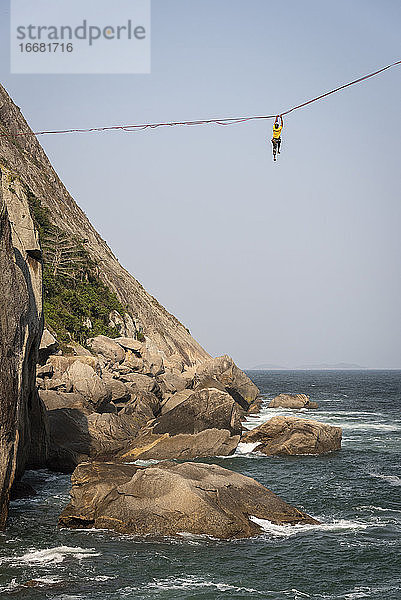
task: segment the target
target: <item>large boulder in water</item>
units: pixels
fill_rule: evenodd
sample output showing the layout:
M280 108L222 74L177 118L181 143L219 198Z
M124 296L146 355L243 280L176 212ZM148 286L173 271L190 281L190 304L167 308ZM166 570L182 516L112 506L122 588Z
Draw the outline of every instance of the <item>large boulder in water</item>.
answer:
M231 357L226 355L208 360L203 363L197 368L196 379L197 386L202 387L203 380L208 380L208 387L213 387L212 379L217 380L244 410L247 411L259 395L259 391L257 387L242 370L238 368Z
M230 471L219 466L196 463L184 463L180 464L165 462L143 469L131 464L99 463L80 464L72 476L71 500L60 516L59 525L72 528L104 528L140 536L172 536L184 533L207 535L222 539L250 537L261 533L261 528L252 518L268 520L276 524L316 524L315 520L301 511L289 505L255 480Z
M134 438L140 429L142 422L132 416L126 415L117 415L108 413L102 414L95 413L87 414L77 409L64 408L51 410L47 412L50 428L50 450L47 465L51 470L66 473L71 473L79 463L90 458L109 459L119 452L128 442L132 438Z
M243 435L241 441L248 443L258 443L253 450L261 452L267 455L292 455L321 454L341 449L342 428L321 423L314 420L283 416L278 416L272 418L262 425Z
M119 460L123 461L140 459L192 459L198 457L207 457L219 455L228 455L234 452L238 444L242 430L240 418L240 408L228 393L212 388L195 391L169 411L159 416L148 426L142 429L136 438L132 440L118 456Z
M309 409L317 409L319 405L315 402L311 402L308 395L302 394L291 394L281 393L273 399L271 401L269 404L269 408L280 408L300 409L304 408Z

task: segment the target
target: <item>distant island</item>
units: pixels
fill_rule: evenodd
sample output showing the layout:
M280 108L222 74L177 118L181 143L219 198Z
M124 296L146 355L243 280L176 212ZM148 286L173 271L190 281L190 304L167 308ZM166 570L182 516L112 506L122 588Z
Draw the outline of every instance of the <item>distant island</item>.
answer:
M248 369L249 370L363 370L368 368L366 367L352 363L339 362L339 363L328 364L324 363L310 364L300 365L293 367L279 365L268 363L261 364Z

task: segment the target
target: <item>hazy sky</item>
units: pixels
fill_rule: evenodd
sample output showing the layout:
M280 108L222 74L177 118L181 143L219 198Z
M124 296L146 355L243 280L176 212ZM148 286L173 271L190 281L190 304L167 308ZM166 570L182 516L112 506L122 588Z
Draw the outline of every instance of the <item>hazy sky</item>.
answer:
M284 124L282 152L277 163L271 162L271 122L257 122L229 127L217 126L167 129L131 134L117 133L44 137L40 140L62 180L125 267L182 322L213 356L228 352L244 368L266 362L289 366L310 363L354 362L369 367L401 367L400 314L401 66L290 115ZM34 129L56 129L102 125L276 113L400 58L401 3L397 0L285 0L152 0L152 73L148 75L10 75L8 44L8 1L1 0L1 81Z

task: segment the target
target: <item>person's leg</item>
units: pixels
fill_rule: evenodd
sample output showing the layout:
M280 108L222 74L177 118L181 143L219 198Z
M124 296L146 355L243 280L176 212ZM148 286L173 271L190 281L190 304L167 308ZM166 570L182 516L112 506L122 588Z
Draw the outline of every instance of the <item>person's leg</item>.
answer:
M280 137L277 142L277 151L278 155L280 153L281 139Z
M275 139L272 139L273 153L273 159L275 162L276 158L276 143Z

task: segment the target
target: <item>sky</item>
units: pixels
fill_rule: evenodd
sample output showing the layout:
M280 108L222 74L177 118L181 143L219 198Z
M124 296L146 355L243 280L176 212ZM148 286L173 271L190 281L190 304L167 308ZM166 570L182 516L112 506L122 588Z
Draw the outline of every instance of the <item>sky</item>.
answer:
M282 150L277 164L271 161L271 121L259 121L227 127L212 126L162 129L132 134L118 133L40 137L40 141L66 187L123 264L168 310L177 316L211 355L230 354L243 369L266 363L292 368L299 365L346 362L373 368L401 368L400 269L400 234L401 66L289 115L284 122ZM284 0L152 0L152 67L150 75L10 75L8 0L0 0L0 79L34 130L279 113L294 105L401 58L400 35L401 3L396 0L339 0L335 2Z

